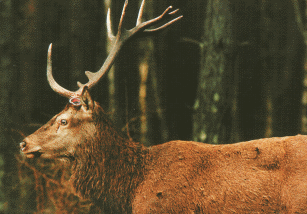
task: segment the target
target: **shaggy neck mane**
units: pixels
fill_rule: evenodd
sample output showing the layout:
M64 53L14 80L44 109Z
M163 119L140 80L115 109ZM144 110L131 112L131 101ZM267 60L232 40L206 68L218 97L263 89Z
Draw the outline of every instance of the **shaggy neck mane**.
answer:
M73 167L71 180L74 187L83 197L92 199L97 213L99 212L110 213L131 213L131 201L133 197L135 188L143 180L144 174L144 167L147 150L142 144L129 141L124 138L117 132L106 118L101 109L95 114L96 128L96 134L87 136L87 142L82 143L76 152L76 159Z

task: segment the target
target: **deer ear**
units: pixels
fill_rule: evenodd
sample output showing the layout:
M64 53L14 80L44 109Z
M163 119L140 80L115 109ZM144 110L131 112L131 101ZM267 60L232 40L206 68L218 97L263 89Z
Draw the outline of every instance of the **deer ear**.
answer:
M83 107L87 110L91 110L94 109L95 104L91 97L89 93L88 88L86 85L83 89L81 97L81 103Z

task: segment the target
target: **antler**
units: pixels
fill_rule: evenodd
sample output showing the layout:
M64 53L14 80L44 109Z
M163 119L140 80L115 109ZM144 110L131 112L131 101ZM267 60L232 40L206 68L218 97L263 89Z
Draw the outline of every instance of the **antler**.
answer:
M77 82L79 89L74 92L68 90L60 86L54 79L52 73L52 64L51 55L52 45L51 43L48 50L47 69L47 78L50 85L53 90L63 96L70 98L77 97L81 96L84 87L88 87L89 89L95 85L100 79L111 67L115 59L124 43L135 35L142 36L153 34L165 28L183 17L181 16L175 18L163 25L159 27L152 29L147 29L156 24L158 24L172 17L178 10L170 11L173 8L170 6L159 16L151 20L145 22L141 22L145 0L143 0L141 6L139 10L136 26L130 30L126 30L122 28L123 21L125 14L126 8L128 4L128 0L126 0L123 8L118 28L118 31L116 37L112 32L111 20L110 13L110 9L108 10L107 17L107 26L108 36L110 40L114 43L111 51L100 70L94 73L86 70L85 74L89 79L88 83L84 84Z

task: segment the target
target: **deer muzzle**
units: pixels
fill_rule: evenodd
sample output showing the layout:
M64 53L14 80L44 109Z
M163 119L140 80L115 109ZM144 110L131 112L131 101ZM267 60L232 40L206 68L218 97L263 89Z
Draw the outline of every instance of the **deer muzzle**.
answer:
M20 147L21 151L25 154L27 158L31 158L38 157L41 155L41 147L39 146L37 146L31 149L28 145L26 141L24 141L20 143Z

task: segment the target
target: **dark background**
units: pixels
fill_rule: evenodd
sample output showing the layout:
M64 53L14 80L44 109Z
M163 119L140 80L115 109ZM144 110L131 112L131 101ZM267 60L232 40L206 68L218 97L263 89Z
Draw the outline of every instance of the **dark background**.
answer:
M307 102L306 44L307 40L306 17L306 1L292 0L185 0L146 0L144 19L149 20L159 15L170 5L181 10L179 14L185 17L155 36L129 41L121 51L112 70L90 91L93 98L101 104L115 125L135 141L139 141L148 146L155 145L171 140L192 140L213 144L232 143L266 137L305 134L307 130L306 106ZM57 83L70 90L77 90L77 81L86 82L85 70L96 72L103 63L110 45L107 39L105 22L107 7L111 8L114 32L116 31L124 0L67 0L1 0L0 5L0 186L0 211L6 213L86 213L91 202L77 198L65 184L70 172L59 170L55 163L24 161L19 154L18 144L23 137L30 134L63 109L68 100L53 92L46 80L46 62L48 45L53 42L53 73ZM129 0L124 28L132 28L136 21L140 0ZM140 93L140 87L146 87L146 95Z

